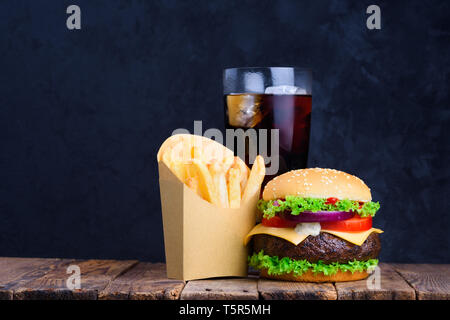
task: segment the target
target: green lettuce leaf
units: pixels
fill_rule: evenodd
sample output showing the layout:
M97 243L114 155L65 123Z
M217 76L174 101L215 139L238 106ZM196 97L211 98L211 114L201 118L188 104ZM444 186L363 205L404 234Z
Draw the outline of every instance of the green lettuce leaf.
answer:
M304 198L296 196L286 196L286 200L268 200L270 201L259 200L258 204L258 208L263 214L264 218L268 219L273 217L278 213L287 210L291 211L291 215L298 215L305 211L317 212L318 211L352 211L358 214L362 217L366 217L370 216L373 217L380 207L379 202L365 202L361 208L359 202L346 199L339 200L334 204L327 204L327 199L313 198Z
M262 249L261 251L248 257L248 261L250 266L256 269L266 269L269 275L277 275L293 273L294 275L299 276L310 270L314 273L322 273L325 275L335 275L339 270L344 272L349 270L352 274L355 272L369 271L376 267L378 263L378 259L371 259L364 261L353 260L346 263L337 263L337 262L326 264L321 261L314 263L309 262L306 260L294 260L287 257L279 258L276 256L265 255Z

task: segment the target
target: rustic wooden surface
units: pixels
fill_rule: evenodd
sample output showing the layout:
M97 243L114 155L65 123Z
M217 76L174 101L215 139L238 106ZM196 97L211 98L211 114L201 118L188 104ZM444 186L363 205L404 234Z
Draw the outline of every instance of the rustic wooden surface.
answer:
M254 275L244 278L231 278L185 281L167 279L164 264L132 261L51 259L12 258L0 258L0 299L17 299L21 300L38 299L93 299L110 300L114 299L149 300L169 299L202 300L214 299L231 300L243 299L250 300L260 299L307 300L353 300L362 299L381 300L402 299L407 300L450 299L450 265L414 264L380 264L380 280L378 288L376 282L364 280L351 282L316 284L276 281L261 279ZM72 265L80 266L81 273L81 289L69 290L66 283L70 276L67 272L67 268Z
M194 280L187 283L181 294L181 299L186 300L206 300L210 299L219 300L257 300L259 296L257 288L257 278L248 278L242 279L236 278L234 279L224 279L202 280Z
M443 265L427 264L394 264L393 268L402 275L405 280L415 289L417 300L450 300L450 265L448 264Z
M415 300L415 291L390 265L383 263L379 263L380 277L379 287L378 289L377 284L373 277L369 277L368 279L350 282L335 283L338 300Z
M278 281L262 279L258 279L258 290L261 295L261 298L267 300L337 300L337 294L333 284L325 283L321 284L296 282Z
M137 261L90 260L82 261L78 260L65 260L48 272L41 276L22 283L14 289L14 299L23 300L30 300L75 299L86 300L97 299L99 291L103 290L110 282L130 268L135 265ZM81 271L81 289L71 290L67 288L67 279L71 276L67 272L67 268L71 265L76 265L80 267Z
M182 290L185 284L185 281L167 279L165 267L165 264L158 263L156 264L139 262L140 263L108 284L106 288L99 293L99 299L106 300L157 300L164 299L170 300L179 299Z
M13 299L13 291L32 280L40 277L57 267L57 265L62 261L58 259L39 259L17 258L0 258L0 299L5 300L9 300Z

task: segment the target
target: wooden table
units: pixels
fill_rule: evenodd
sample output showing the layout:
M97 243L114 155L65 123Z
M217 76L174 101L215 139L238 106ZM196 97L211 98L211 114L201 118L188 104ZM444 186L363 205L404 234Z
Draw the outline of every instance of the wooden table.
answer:
M247 278L226 278L206 280L184 281L167 279L164 264L158 263L149 263L136 261L48 259L26 258L0 258L0 299L116 299L130 299L134 300L159 299L297 299L345 300L360 299L405 299L409 300L442 299L450 300L450 265L414 264L380 264L381 278L379 289L368 289L366 280L351 282L319 284L285 282L260 279L255 275ZM72 290L67 288L67 281L71 274L67 272L70 265L79 266L81 273L81 288Z

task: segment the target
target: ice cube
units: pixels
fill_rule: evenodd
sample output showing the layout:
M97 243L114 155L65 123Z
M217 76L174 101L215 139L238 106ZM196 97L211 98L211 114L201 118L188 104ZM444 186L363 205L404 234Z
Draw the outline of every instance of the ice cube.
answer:
M280 86L275 86L267 87L265 90L265 94L269 94L288 95L301 94L305 94L307 93L305 89L299 87L287 85L282 85Z
M228 120L229 124L235 127L252 128L260 122L264 116L261 109L261 104L262 96L257 94L243 94L239 95L227 95Z
M254 72L248 72L250 73L245 73L244 78L245 87L245 91L249 93L261 93L264 89L264 78L262 73Z

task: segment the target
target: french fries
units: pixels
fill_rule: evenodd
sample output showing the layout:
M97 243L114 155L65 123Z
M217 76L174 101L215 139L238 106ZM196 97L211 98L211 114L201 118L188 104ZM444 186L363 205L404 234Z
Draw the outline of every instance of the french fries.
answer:
M265 165L264 160L262 156L258 155L255 159L255 160L252 167L244 193L242 198L243 198L244 203L246 201L259 190L263 181L265 174Z
M213 179L206 165L200 161L195 159L190 162L185 163L188 178L197 179L198 183L198 187L197 192L202 198L216 205L220 205L220 199L216 187L214 186Z
M249 172L248 166L244 163L245 162L238 157L235 157L233 164L233 167L239 170L239 176L240 180L241 192L243 194L245 187L247 183Z
M197 178L195 177L191 177L186 179L186 185L196 193L199 194L199 182Z
M170 154L163 154L162 157L164 162L172 171L177 177L179 179L182 181L185 181L186 177L186 172L182 162L176 161L172 161L172 160L169 155Z
M234 156L233 152L217 142L201 136L183 134L179 134L170 137L163 143L158 152L157 156L158 162L162 162L174 173L176 177L202 198L219 207L228 208L239 208L241 204L247 200L259 190L265 173L264 161L262 157L257 156L251 172L242 159Z
M228 173L228 191L230 208L239 208L240 206L241 199L240 178L240 174L239 169L233 168L231 168Z
M210 166L209 164L209 170L213 178L213 182L216 189L218 193L220 205L225 208L229 207L229 200L227 186L226 176L226 172L227 172L218 161L214 161Z

